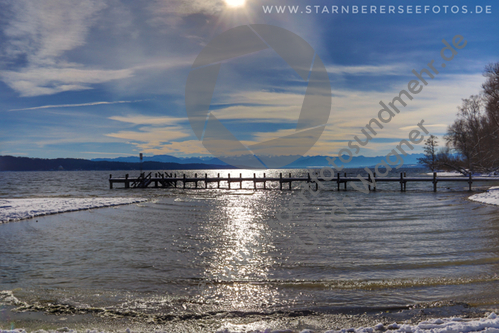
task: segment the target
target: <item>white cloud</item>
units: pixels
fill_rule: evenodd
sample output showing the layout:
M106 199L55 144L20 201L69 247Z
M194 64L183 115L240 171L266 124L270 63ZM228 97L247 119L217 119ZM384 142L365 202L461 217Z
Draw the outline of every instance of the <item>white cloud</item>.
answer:
M131 141L142 142L143 146L152 148L160 145L163 143L182 138L189 136L181 127L170 127L166 128L146 127L142 127L137 131L120 131L116 133L107 134L108 137L123 139Z
M224 0L192 0L188 1L182 0L156 0L152 2L151 8L158 15L170 14L181 15L189 15L199 13L209 14L210 15L215 14L223 10L226 6Z
M380 65L376 66L372 65L348 66L336 65L331 65L327 67L327 72L330 74L341 74L364 75L399 75L405 73L408 68L408 64L396 64L392 65Z
M3 31L7 39L2 46L2 53L4 62L14 65L23 64L23 68L0 71L0 77L4 82L23 96L33 96L54 94L59 92L91 89L93 84L128 78L133 75L133 70L129 69L116 70L112 69L86 68L82 65L68 62L65 56L66 52L84 46L90 29L97 19L99 12L106 8L105 2L94 0L40 0L36 1L21 0L10 2L11 16Z
M407 137L410 130L417 128L417 123L424 119L425 125L431 133L437 135L445 133L447 127L455 118L457 108L461 103L461 99L479 91L483 78L480 73L470 75L442 75L428 82L419 95L413 95L414 99L408 102L407 107L401 107L401 112L395 116L389 124L384 124L384 128L377 131L375 138L394 139L394 144L383 142L371 142L359 153L369 156L374 156L386 153L394 147L396 140ZM371 118L376 117L381 107L378 103L383 100L387 104L406 86L395 84L384 92L345 90L333 90L332 108L329 123L319 140L307 154L313 155L336 154L340 149L348 147L346 141L353 140L354 136L359 135ZM230 119L236 119L247 122L256 121L275 121L280 119L286 122L294 122L298 117L303 97L298 94L287 94L266 92L259 96L259 101L265 101L265 105L258 107L231 107L220 111L221 118ZM252 141L243 141L246 146L294 133L295 129L281 129L270 132L254 132ZM259 92L251 92L240 98L246 102ZM292 112L284 112L286 105Z
M24 0L11 1L11 8L12 17L3 32L9 39L4 51L7 55L12 57L26 55L28 62L34 66L44 66L57 64L61 55L65 52L85 44L85 37L94 20L95 14L107 6L103 1L91 0L40 0L36 1Z
M152 15L152 18L149 22L153 25L174 25L180 23L183 17L193 14L202 14L213 15L222 11L225 7L224 0L192 0L188 1L182 0L155 0L147 7Z
M185 140L187 141L176 142L178 141L168 142L156 147L150 147L144 146L140 144L136 144L137 148L139 148L141 152L158 155L163 154L172 154L180 156L185 155L210 155L210 152L203 146L201 141L197 140Z
M107 70L85 69L74 68L38 67L32 67L19 71L6 71L0 72L0 76L4 82L23 96L29 96L48 95L71 90L81 90L92 89L91 84L95 84L132 77L133 73L132 69L114 70Z
M167 116L163 117L156 117L141 115L131 115L127 116L115 116L109 117L109 119L132 124L139 125L175 125L179 122L188 120L186 118L182 118L170 117Z
M104 102L105 101L99 102L82 103L78 104L68 104L52 105L48 105L33 107L27 108L15 109L7 110L10 111L17 111L32 110L43 109L62 108L81 107L90 106L105 105L130 103L139 102L139 100L135 101L124 101Z
M138 148L142 152L152 154L168 153L203 154L207 153L206 149L202 146L201 142L196 140L182 141L181 140L191 136L192 132L190 128L177 124L180 122L185 122L187 118L166 117L157 117L138 115L131 115L127 116L115 116L109 117L109 119L125 123L136 125L144 125L136 130L125 130L107 134L106 136L123 140Z

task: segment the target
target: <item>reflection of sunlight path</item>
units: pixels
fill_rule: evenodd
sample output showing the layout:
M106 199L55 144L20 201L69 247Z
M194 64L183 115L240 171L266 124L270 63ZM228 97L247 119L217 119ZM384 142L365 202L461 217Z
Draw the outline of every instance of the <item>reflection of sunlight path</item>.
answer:
M255 193L251 195L230 195L219 198L223 201L218 205L219 211L214 212L221 224L217 227L221 230L211 230L212 235L218 235L210 239L212 248L207 250L214 254L205 273L205 277L210 283L203 282L202 296L209 298L214 298L223 303L227 303L234 308L258 306L269 302L273 293L269 286L261 282L267 280L268 268L271 264L271 258L264 255L268 250L267 238L263 234L265 230L265 224L261 223L261 208L259 204L259 199L266 194Z

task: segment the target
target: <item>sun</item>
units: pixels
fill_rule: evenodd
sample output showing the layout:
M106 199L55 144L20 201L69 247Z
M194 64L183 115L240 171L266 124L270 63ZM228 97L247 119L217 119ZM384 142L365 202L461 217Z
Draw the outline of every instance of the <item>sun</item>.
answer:
M232 7L239 7L244 6L246 1L244 0L224 0L227 6Z

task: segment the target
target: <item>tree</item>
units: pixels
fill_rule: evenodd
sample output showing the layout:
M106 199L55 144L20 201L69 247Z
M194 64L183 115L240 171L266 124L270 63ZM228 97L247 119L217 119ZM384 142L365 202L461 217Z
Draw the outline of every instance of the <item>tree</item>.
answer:
M490 150L491 159L495 160L496 171L499 167L499 62L487 65L484 72L486 79L485 83L482 85L484 97L486 105L485 107L487 114L488 121L489 143L488 143L490 147L496 147Z
M475 171L476 167L483 155L483 140L485 134L483 128L484 124L483 119L483 98L479 95L472 95L467 99L463 99L462 106L458 108L457 118L452 125L449 126L445 137L448 146L458 151L466 165L464 166L472 172Z
M438 147L437 137L433 135L429 135L431 136L426 140L425 139L424 150L424 157L418 159L419 164L423 165L430 169L431 171L435 171L437 168L437 145Z
M499 127L499 62L497 63L492 63L486 66L483 75L487 78L486 81L482 86L484 95L486 100L486 108L488 116L492 123Z
M442 169L447 171L452 170L456 171L464 175L468 175L469 171L464 167L465 164L460 156L452 153L449 147L443 147L438 151L436 159L437 159L437 164L439 169Z
M449 126L445 138L447 147L455 151L459 154L459 158L453 160L455 164L449 166L457 170L467 170L467 172L491 172L499 169L499 138L498 140L499 129L487 108L488 106L488 99L483 95L472 95L467 99L463 99L462 105L458 109L457 118L452 125Z
M447 147L449 151L443 153L437 157L441 164L463 173L484 172L494 172L499 170L499 62L486 65L483 75L487 78L485 82L482 86L482 92L477 95L473 95L466 99L463 99L462 105L458 109L457 117L453 124L449 126L445 138ZM452 149L456 154L449 154Z

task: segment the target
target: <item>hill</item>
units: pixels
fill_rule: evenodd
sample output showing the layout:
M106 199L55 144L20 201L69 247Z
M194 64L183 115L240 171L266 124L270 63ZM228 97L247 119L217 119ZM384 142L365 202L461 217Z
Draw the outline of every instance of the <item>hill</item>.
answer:
M68 158L46 159L24 157L4 156L0 156L0 171L39 171L66 170L70 171L75 170L141 170L141 163L108 161L96 161L81 159ZM215 165L200 163L193 163L185 164L156 162L154 161L142 162L142 170L171 170L204 169L213 169L228 168L227 166Z

